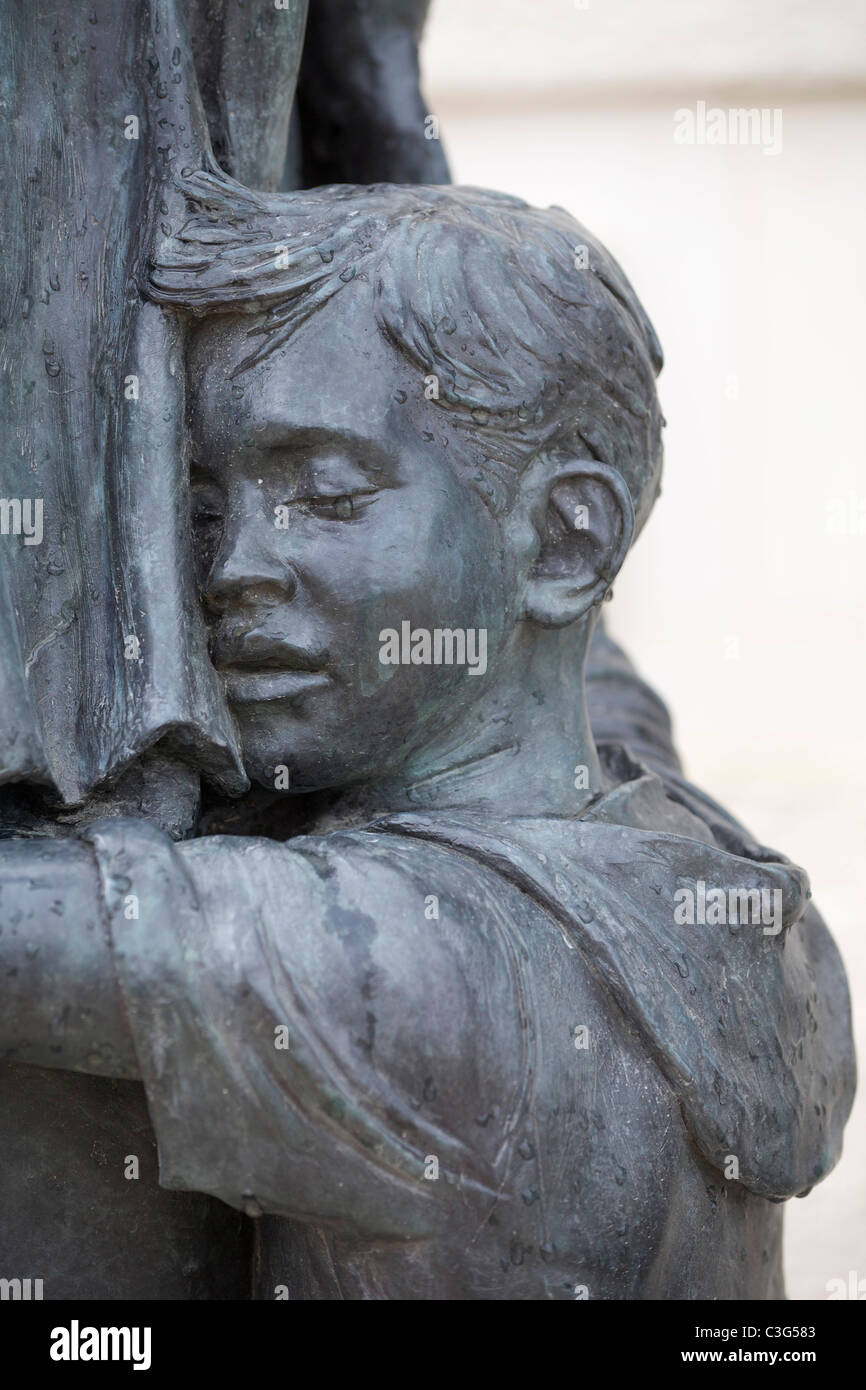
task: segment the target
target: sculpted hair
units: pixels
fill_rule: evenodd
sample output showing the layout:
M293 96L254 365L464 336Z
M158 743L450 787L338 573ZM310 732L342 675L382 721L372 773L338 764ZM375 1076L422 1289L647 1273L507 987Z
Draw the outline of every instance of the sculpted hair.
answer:
M470 480L495 511L506 505L521 471L538 452L595 458L618 468L630 488L638 529L648 514L660 486L662 417L654 384L663 356L650 322L618 264L584 228L562 209L536 210L515 197L478 189L448 186L340 185L283 195L256 194L220 174L201 172L184 181L190 216L177 235L178 253L154 262L146 292L150 299L194 317L218 312L264 316L250 331L251 351L235 372L244 372L287 343L312 316L339 294L367 292L381 333L424 377L437 377L438 403L464 427Z

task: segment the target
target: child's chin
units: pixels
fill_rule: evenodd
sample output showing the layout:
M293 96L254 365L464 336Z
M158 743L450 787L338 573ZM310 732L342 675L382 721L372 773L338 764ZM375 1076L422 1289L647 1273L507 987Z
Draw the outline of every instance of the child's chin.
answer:
M339 789L350 780L343 769L323 765L317 760L308 760L294 756L283 749L281 753L268 756L244 756L244 768L251 782L260 787L281 792L287 795L298 795L315 792Z

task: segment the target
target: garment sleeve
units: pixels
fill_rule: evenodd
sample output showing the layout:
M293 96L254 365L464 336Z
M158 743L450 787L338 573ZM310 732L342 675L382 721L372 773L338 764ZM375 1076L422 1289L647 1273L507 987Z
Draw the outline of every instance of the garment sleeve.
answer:
M205 1191L251 1214L269 1212L329 1224L364 1237L419 1238L473 1207L482 1214L501 1193L510 1140L526 1084L519 958L506 914L479 882L479 866L463 866L444 849L365 832L302 838L286 844L236 837L210 837L178 845L146 822L109 820L92 827L87 834L97 853L118 973L158 1143L162 1186Z

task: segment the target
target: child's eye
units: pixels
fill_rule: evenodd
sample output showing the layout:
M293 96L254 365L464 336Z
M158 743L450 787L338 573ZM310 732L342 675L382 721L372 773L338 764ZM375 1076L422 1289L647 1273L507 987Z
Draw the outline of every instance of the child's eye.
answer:
M295 500L303 509L325 519L345 521L354 519L373 499L373 493L358 493L354 494L312 496Z

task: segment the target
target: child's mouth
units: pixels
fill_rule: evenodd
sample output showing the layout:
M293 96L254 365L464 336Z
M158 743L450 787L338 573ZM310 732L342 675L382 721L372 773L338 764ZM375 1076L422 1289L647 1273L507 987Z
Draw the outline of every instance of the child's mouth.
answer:
M325 686L330 678L322 671L290 669L255 669L248 667L223 667L221 673L224 679L227 698L232 703L236 704L291 699Z

